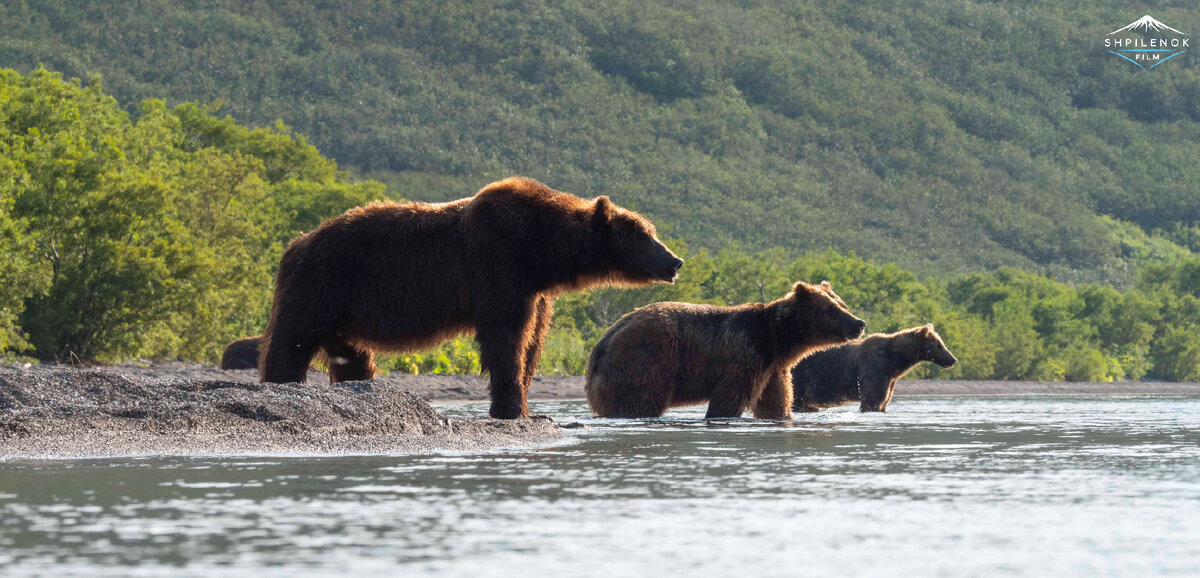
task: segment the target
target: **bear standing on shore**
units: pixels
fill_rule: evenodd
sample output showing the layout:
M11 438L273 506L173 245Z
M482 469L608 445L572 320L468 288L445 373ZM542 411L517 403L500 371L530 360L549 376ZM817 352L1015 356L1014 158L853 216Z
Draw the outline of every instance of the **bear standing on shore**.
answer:
M866 323L849 313L844 303L826 283L811 285L800 281L787 296L770 303L753 303L728 307L665 302L648 305L625 316L612 326L593 349L586 371L585 390L592 411L602 417L637 418L661 416L667 408L709 402L706 418L739 417L745 409L753 407L755 418L784 419L791 417L792 387L789 369L803 356L816 349L860 336Z
M248 369L254 369L258 367L259 349L261 335L239 339L229 344L224 351L219 368L225 370Z
M921 362L933 362L944 368L951 368L957 361L934 329L933 324L889 334L873 334L846 344L820 351L805 358L792 369L795 396L794 407L795 411L809 412L859 401L861 412L884 412L891 400L896 381Z
M589 201L552 189L532 179L514 177L490 184L471 198L445 203L373 203L327 220L315 230L292 241L281 259L271 315L260 357L261 382L303 382L311 360L320 348L327 357L331 382L368 379L375 375L372 349L406 353L431 348L455 336L473 333L480 347L482 365L490 374L491 416L498 418L527 417L526 392L537 366L556 295L601 285L638 286L656 282L673 282L683 262L657 239L653 224L638 214L615 206L606 196Z

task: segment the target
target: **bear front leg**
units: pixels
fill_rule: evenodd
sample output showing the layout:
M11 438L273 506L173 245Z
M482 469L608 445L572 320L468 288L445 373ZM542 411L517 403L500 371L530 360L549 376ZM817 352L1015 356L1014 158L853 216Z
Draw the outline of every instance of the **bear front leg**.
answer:
M267 332L264 337L265 341L261 346L259 365L260 382L269 383L305 383L308 368L317 349L316 340L296 333L276 330Z
M860 412L884 412L891 396L894 381L887 381L877 378L860 378L859 392L861 397L860 404Z
M522 398L527 398L530 385L537 370L543 348L546 335L549 329L553 311L553 301L549 297L541 296L536 300L531 337L525 348L524 365L521 380Z
M753 413L757 419L788 420L792 418L793 392L793 386L789 369L785 369L771 375L754 406Z
M897 379L891 379L888 384L884 401L880 404L879 411L882 412L886 412L894 393L894 391L896 384Z
M482 366L490 373L491 418L512 419L529 416L522 384L527 348L532 335L534 316L534 304L531 298L515 303L485 303L479 305L480 314L476 325L476 340L480 348Z

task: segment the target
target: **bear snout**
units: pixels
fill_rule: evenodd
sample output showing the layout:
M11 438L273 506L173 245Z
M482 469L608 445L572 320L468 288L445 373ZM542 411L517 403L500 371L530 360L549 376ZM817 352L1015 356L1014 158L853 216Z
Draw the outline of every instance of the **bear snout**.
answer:
M670 264L670 268L672 272L671 277L669 281L673 284L677 277L684 263L684 260L674 255Z
M937 360L937 364L943 368L950 368L954 366L957 362L957 358L952 355L948 355Z
M673 284L675 281L684 262L684 260L675 255L663 246L663 251L658 258L651 274L654 280Z
M842 320L841 329L843 334L846 339L856 339L862 335L866 326L866 322L853 316L848 316Z

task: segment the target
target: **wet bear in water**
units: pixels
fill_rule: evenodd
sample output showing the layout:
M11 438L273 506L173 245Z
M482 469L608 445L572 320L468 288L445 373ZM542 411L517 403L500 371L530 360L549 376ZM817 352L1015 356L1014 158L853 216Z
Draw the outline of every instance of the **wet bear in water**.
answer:
M866 323L851 314L827 283L812 285L801 282L786 296L770 303L753 303L728 307L667 302L648 305L625 316L610 328L592 351L586 371L585 389L591 409L601 417L639 418L661 416L667 408L709 402L707 417L737 417L750 407L757 418L786 419L791 416L792 386L788 370L804 355L818 348L842 342L860 336Z
M445 203L373 203L325 221L317 229L292 241L281 259L269 324L263 336L259 367L261 382L303 382L310 362L320 349L328 361L331 382L367 379L374 377L373 350L405 352L431 348L455 336L474 333L480 348L482 366L490 373L491 417L505 418L527 417L526 392L536 369L550 321L554 296L601 285L638 286L656 282L673 282L683 262L658 240L652 223L640 215L612 204L607 197L586 200L548 187L532 179L514 177L490 184L472 197Z
M229 344L223 353L220 368L225 370L238 369L254 369L258 368L259 347L261 335L239 339Z
M795 410L806 412L858 402L862 412L884 412L891 400L896 381L921 362L933 362L944 368L951 368L957 361L931 324L890 334L874 334L812 354L800 361L792 370Z

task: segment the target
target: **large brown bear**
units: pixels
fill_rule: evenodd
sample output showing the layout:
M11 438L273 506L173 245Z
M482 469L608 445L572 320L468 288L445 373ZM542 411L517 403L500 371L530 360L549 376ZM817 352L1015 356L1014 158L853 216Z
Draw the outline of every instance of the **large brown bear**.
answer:
M224 370L241 369L254 369L258 368L259 350L261 335L239 339L229 344L224 351L221 361L220 368Z
M532 179L514 177L487 185L473 197L446 203L373 203L325 221L315 230L292 241L281 259L271 315L260 359L261 382L303 382L309 362L320 348L326 354L331 382L368 379L374 377L373 349L400 352L423 350L459 335L474 333L480 347L482 367L490 373L491 415L498 418L527 417L526 392L537 366L552 313L552 300L559 294L600 285L635 286L658 282L673 282L683 262L657 239L654 226L639 214L616 206L605 196L589 201L552 189Z
M792 387L789 369L804 355L818 348L860 336L866 323L849 313L844 303L827 284L813 285L799 282L787 296L770 303L753 303L729 307L666 302L649 305L624 316L608 330L592 351L586 371L585 392L593 412L602 417L637 418L661 416L667 408L709 402L706 418L739 417L746 408L753 408L755 417L767 419L788 419L791 415Z
M921 362L933 362L944 368L953 367L957 360L930 324L889 334L875 334L815 353L803 359L791 370L794 389L794 410L806 412L858 402L862 412L885 412L892 397L896 381Z

